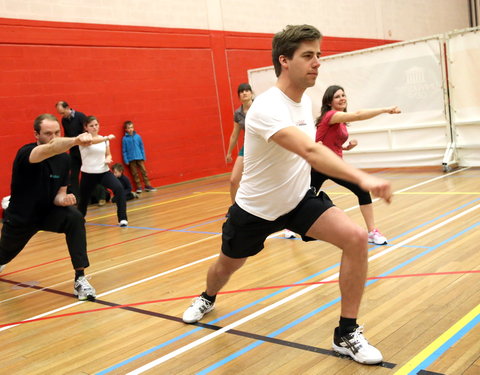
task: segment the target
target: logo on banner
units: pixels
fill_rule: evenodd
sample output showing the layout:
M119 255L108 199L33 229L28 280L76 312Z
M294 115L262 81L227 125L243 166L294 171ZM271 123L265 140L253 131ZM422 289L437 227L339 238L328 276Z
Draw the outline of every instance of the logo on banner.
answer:
M418 99L425 98L432 94L430 93L437 88L435 84L427 82L425 69L417 66L405 70L404 84L400 87L404 93L410 97Z

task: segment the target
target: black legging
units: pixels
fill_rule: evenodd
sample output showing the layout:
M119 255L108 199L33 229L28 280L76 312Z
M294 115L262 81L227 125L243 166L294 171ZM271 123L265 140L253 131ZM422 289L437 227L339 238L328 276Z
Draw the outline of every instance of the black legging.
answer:
M0 264L7 264L20 253L31 238L40 230L65 234L68 250L70 255L73 268L85 268L89 266L86 245L85 221L82 215L76 207L69 206L67 207L54 206L48 212L44 212L39 222L34 224L17 223L9 219L7 214L3 224L0 242Z
M317 171L312 168L311 173L311 186L314 187L317 194L324 182L329 179L353 192L358 198L359 205L364 205L371 204L372 200L369 192L362 190L359 185L351 183L347 181L340 179L331 177Z
M97 174L95 174L82 172L82 176L80 184L80 199L78 204L78 208L85 218L87 208L91 195L97 184L100 184L107 188L112 190L114 194L117 207L117 213L118 221L127 220L126 203L126 198L123 191L123 187L119 180L109 171Z

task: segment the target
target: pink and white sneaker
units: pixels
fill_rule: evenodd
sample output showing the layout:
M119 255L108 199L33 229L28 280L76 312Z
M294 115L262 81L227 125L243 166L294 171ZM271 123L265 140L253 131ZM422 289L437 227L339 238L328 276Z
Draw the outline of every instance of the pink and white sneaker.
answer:
M388 243L386 237L380 232L376 229L373 229L372 231L368 233L368 242L371 243L378 245L385 245Z

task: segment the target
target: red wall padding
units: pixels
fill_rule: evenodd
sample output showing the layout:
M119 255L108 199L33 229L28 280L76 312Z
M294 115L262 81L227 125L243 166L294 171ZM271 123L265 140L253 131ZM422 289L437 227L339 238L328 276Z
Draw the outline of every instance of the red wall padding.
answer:
M121 162L122 121L131 120L135 123L137 132L143 137L147 155L147 168L153 184L158 186L231 171L231 165L226 165L224 157L233 123L233 111L239 104L236 93L237 84L247 81L247 69L271 65L271 35L264 34L195 30L64 23L5 19L0 19L0 111L4 122L0 136L1 153L0 198L9 194L12 162L19 147L33 140L33 119L43 112L56 114L54 104L60 100L66 100L73 108L99 119L102 134L115 134L118 138L111 143L114 162ZM384 44L388 41L341 38L325 38L323 49L324 55Z

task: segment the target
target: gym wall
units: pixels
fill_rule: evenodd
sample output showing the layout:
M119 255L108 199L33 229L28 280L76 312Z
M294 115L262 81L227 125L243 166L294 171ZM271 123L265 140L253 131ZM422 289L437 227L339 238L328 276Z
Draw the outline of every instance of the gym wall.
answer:
M72 0L2 0L0 7L0 110L5 123L0 137L2 173L0 177L0 196L9 195L12 162L19 147L33 140L33 118L42 113L55 113L54 103L64 99L75 109L99 118L102 134L114 133L118 138L111 143L114 162L121 161L122 122L128 119L133 121L139 134L143 137L147 155L147 165L153 184L158 186L230 171L232 165L227 165L224 158L232 126L233 111L239 104L236 92L237 85L248 80L247 70L271 64L270 51L272 35L288 24L307 23L316 24L326 37L322 46L324 56L381 45L400 40L468 26L468 7L462 0L407 0L400 3L381 0L358 0L339 5L337 1L323 0L276 1L192 0L127 0L121 1Z

